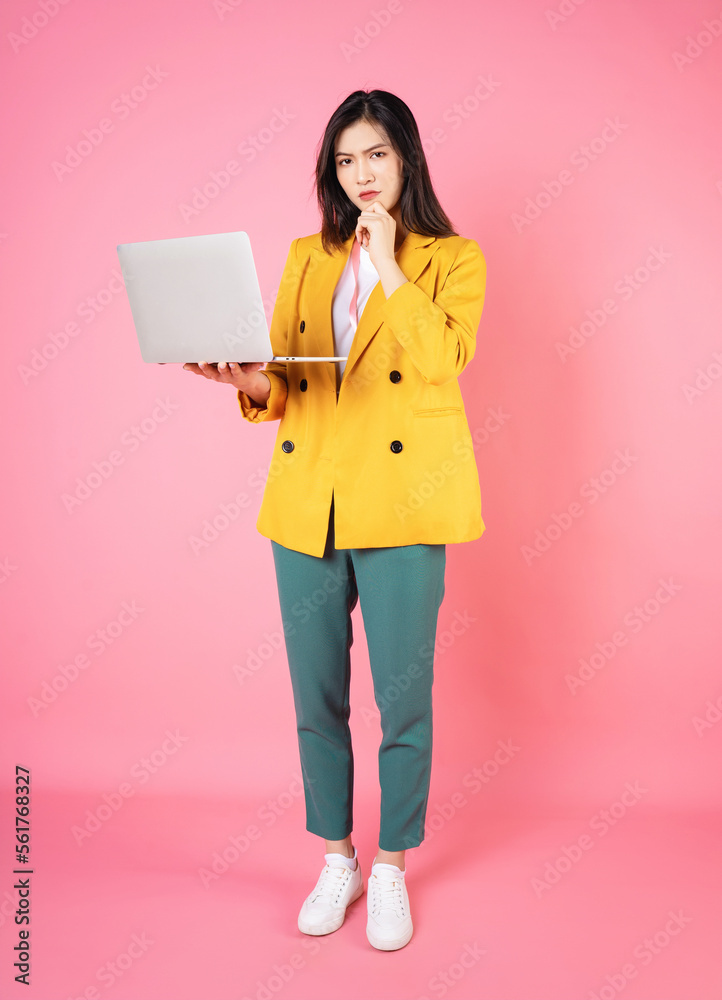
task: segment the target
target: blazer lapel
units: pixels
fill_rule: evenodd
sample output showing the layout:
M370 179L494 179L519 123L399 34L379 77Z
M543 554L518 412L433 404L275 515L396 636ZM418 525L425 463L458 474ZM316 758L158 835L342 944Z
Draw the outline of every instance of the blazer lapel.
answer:
M332 255L327 255L319 242L311 247L308 271L315 291L311 306L310 327L316 334L313 347L307 342L307 353L334 355L332 307L333 294L348 259L355 233L345 241L344 249ZM386 299L380 279L373 289L363 309L345 367L344 376L351 370L382 323L382 307ZM413 283L419 276L438 247L437 238L409 232L406 237L396 258L399 267L409 281ZM327 376L335 383L332 366L327 365Z

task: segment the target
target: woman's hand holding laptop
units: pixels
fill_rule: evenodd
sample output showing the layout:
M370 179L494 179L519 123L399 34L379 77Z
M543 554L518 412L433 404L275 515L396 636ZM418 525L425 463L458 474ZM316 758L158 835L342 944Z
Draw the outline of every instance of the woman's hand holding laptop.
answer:
M258 369L264 368L265 362L249 362L245 363L229 362L212 363L208 362L199 363L184 363L183 369L203 376L214 381L227 383L244 392L255 402L262 405L266 402L270 394L270 379Z

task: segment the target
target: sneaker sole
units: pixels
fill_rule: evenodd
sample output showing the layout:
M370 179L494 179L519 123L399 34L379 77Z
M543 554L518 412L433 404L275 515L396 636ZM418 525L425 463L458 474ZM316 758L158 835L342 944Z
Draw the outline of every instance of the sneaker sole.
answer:
M367 927L367 937L370 944L378 950L397 950L409 943L413 935L413 924L407 933L401 938L393 940L383 940L375 939Z

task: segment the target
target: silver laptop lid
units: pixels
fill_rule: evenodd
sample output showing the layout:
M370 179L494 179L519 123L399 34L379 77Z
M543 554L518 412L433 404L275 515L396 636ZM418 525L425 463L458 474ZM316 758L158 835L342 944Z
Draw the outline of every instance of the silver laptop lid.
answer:
M214 361L271 361L273 354L262 298L248 233L234 232L119 244L117 250L143 361L156 363Z

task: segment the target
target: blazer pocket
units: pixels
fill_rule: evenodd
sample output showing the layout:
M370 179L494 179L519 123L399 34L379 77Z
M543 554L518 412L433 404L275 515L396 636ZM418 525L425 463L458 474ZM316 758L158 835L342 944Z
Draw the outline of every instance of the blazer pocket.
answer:
M462 414L462 408L459 406L451 406L447 407L442 407L419 409L414 409L413 412L414 416L421 417L436 417L458 415Z

